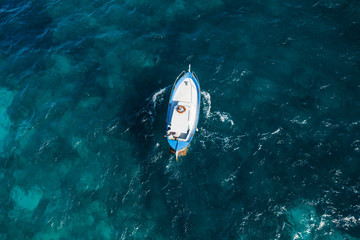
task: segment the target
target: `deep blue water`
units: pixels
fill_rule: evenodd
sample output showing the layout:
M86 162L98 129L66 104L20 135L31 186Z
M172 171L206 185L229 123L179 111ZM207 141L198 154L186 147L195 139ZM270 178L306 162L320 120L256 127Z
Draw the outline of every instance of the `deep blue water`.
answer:
M0 240L15 239L53 240L68 239L202 239L319 239L360 239L360 2L352 0L286 1L184 0L168 1L124 0L120 1L52 0L19 1L0 0ZM187 155L176 162L164 137L167 104L172 84L179 73L187 68L189 63L198 75L202 90L202 104L198 129Z

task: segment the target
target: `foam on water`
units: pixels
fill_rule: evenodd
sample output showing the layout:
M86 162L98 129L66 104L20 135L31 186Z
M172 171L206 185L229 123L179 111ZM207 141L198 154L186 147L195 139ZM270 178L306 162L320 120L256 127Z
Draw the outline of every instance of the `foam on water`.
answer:
M168 87L164 88L163 88L153 94L151 99L153 104L154 104L153 108L155 109L158 102L160 104L163 100L163 95Z
M211 112L211 94L205 91L201 91L202 99L203 99L202 103L203 107L203 111L205 114L205 118L208 119L216 117L222 122L225 122L230 123L231 126L235 125L234 124L233 119L232 121L231 116L229 113L225 112L215 111L216 112Z
M151 132L151 128L152 130L154 126L154 123L157 117L158 107L163 101L164 99L164 95L166 91L171 86L167 86L169 87L162 88L158 90L145 100L145 104L144 105L135 115L137 118L141 118L141 122L145 127L146 134L145 137L148 138L153 138L153 132Z

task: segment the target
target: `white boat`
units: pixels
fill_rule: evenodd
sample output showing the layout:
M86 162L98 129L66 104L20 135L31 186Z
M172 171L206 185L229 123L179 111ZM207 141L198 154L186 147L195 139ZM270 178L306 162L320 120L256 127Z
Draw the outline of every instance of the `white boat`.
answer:
M178 77L175 82L172 89L169 102L166 122L167 126L166 137L171 148L170 151L176 155L176 161L179 155L185 156L188 147L196 131L199 117L201 96L199 82L197 76L191 70L190 64L187 72L183 71Z

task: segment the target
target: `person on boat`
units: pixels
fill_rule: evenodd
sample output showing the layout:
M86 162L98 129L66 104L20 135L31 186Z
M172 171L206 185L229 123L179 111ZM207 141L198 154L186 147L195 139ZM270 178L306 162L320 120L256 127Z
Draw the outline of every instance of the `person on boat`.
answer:
M176 137L172 135L174 135L177 134L175 132L171 132L171 127L172 126L168 125L167 130L165 137L170 136L173 136L174 138Z

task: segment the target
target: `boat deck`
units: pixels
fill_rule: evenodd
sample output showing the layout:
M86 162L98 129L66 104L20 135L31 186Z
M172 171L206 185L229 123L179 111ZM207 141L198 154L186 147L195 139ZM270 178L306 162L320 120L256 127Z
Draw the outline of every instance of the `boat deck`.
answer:
M195 84L191 78L186 78L178 87L172 100L171 107L171 120L170 125L168 131L168 135L170 140L187 141L190 137L189 133L193 131L195 126L198 96L197 90ZM185 111L181 113L176 109L181 106L184 107Z

